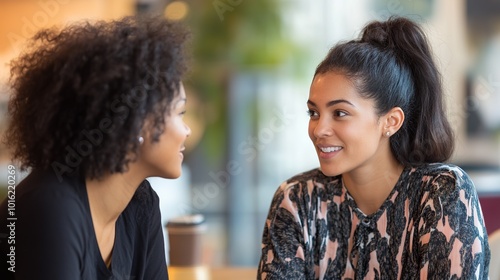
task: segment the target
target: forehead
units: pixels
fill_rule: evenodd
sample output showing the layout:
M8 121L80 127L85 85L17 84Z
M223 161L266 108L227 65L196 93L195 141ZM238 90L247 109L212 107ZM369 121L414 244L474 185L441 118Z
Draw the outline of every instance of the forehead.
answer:
M315 76L311 85L310 92L310 97L319 98L348 98L353 99L362 98L358 91L353 82L343 74L332 72L327 72L329 73L319 74Z
M354 110L368 113L372 113L376 111L376 104L374 99L363 97L359 92L353 81L343 74L332 72L316 75L312 82L309 94L309 101L319 107L331 107L332 101L341 100L346 100L354 106Z
M186 100L186 95L184 87L182 83L181 83L179 87L174 93L174 95L171 103L170 106L175 107L179 105L184 103Z

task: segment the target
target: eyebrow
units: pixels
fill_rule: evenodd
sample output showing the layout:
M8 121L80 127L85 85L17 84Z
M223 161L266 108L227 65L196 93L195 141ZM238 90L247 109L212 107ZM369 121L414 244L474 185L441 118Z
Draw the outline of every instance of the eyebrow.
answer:
M328 107L330 107L340 103L346 103L353 107L357 107L355 105L348 101L344 99L337 99L339 100L334 100L330 101L325 105ZM313 102L310 100L308 100L307 103L315 107L317 107L317 105Z

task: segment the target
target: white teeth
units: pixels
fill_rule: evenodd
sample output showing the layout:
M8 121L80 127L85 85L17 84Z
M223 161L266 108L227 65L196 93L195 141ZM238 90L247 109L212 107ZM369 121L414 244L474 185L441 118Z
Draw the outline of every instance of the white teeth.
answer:
M342 147L321 147L320 149L321 151L326 153L338 151L342 149Z

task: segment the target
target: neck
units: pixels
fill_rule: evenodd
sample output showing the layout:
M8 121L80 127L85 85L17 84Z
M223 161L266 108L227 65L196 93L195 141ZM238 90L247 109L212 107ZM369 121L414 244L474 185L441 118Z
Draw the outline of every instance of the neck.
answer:
M118 173L106 175L100 179L86 179L86 185L91 213L94 225L98 225L101 227L105 227L109 225L114 225L116 221L131 200L140 183L144 180L145 177L134 175L130 168L129 171L124 173Z
M404 167L391 155L389 159L385 160L377 160L377 163L369 166L362 167L354 171L349 172L342 175L342 179L346 188L354 199L357 205L363 213L369 215L377 211L382 205L389 195L399 179Z

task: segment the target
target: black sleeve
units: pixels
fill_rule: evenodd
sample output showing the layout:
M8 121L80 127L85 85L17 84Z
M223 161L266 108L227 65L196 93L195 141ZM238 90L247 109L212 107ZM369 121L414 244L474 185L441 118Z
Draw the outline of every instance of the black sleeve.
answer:
M82 228L83 212L79 211L81 207L77 200L64 195L46 196L42 193L34 193L16 202L16 209L15 216L17 220L7 222L14 222L15 226L13 232L16 241L7 248L15 253L15 262L8 264L15 272L8 271L7 279L31 280L38 279L62 280L73 279L80 280L81 262L80 257L83 249L82 236L86 232ZM8 209L2 206L2 212ZM2 218L6 214L2 213Z

